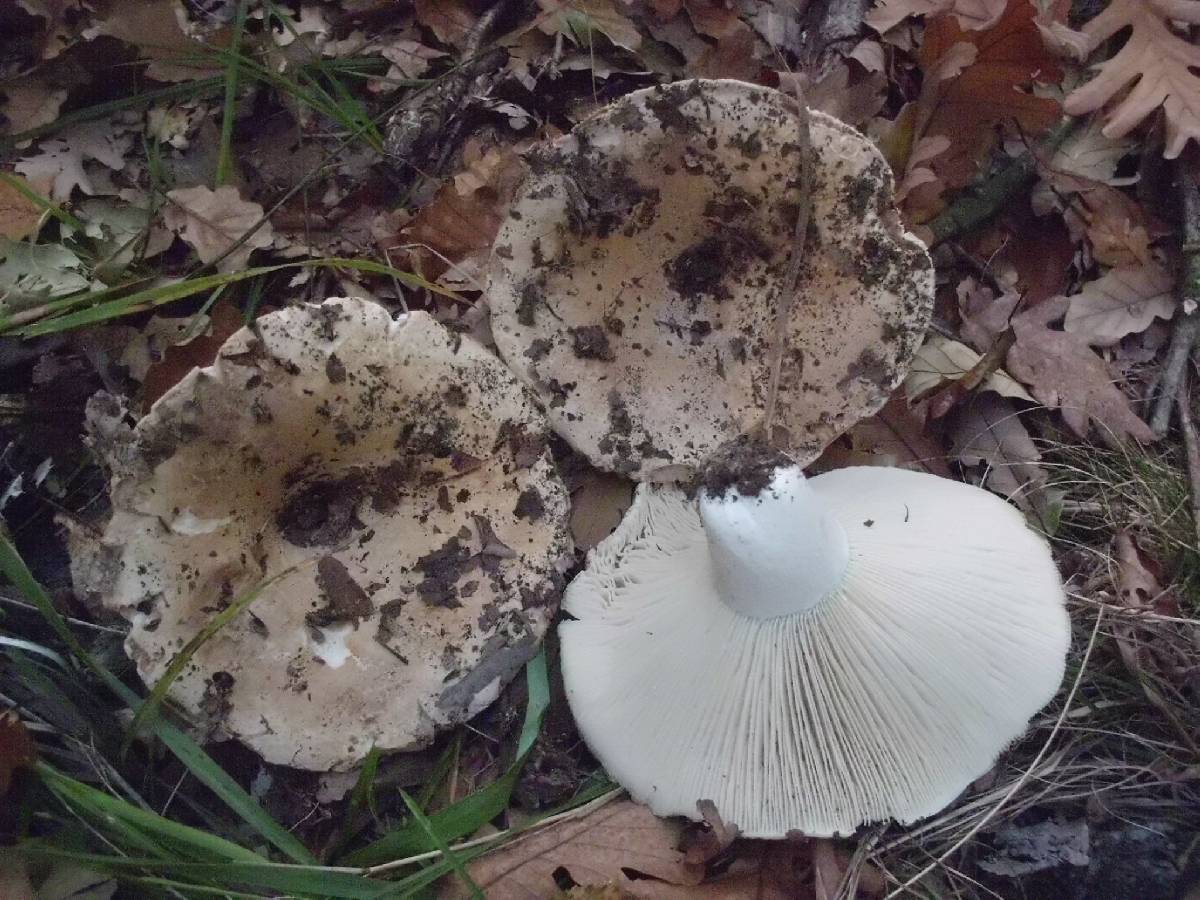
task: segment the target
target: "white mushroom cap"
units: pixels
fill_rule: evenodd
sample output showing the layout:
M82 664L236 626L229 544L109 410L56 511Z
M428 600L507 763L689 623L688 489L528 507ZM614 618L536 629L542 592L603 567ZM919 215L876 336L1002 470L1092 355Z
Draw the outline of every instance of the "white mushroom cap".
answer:
M568 500L546 448L547 424L529 394L494 356L418 311L392 321L382 306L354 299L333 299L266 315L228 339L213 366L191 372L139 421L113 465L113 516L104 534L100 565L76 566L103 601L131 620L127 649L148 683L162 676L173 655L221 609L266 578L309 562L267 588L250 607L200 648L171 690L184 709L246 742L269 761L320 770L350 767L371 749L411 749L429 741L436 729L462 721L485 707L534 652L554 613L569 553Z
M506 362L543 398L553 427L596 466L642 479L665 465L697 466L718 447L762 423L776 313L793 248L799 196L799 127L794 102L780 92L733 80L696 80L634 91L531 158L531 172L497 237L489 292L495 341ZM905 232L894 209L891 170L870 141L852 128L815 110L811 113L812 211L798 298L792 306L775 424L790 436L789 446L800 463L810 462L835 435L882 406L918 347L932 308L933 267L920 241Z
M697 801L708 800L747 837L778 838L794 830L815 836L851 833L863 823L893 819L905 824L939 811L987 769L1059 688L1070 637L1062 584L1046 544L1008 504L981 489L922 473L874 467L840 469L805 481L794 467L778 469L746 497L736 488L695 500L678 488L643 485L620 528L590 554L587 568L567 589L563 609L576 619L559 625L564 679L571 709L590 748L615 780L658 814L697 817Z

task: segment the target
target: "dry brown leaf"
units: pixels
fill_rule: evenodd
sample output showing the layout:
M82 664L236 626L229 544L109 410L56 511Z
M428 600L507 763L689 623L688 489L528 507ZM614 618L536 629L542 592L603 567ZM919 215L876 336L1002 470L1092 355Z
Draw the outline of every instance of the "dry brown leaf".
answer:
M145 73L157 81L182 82L210 76L222 70L221 65L204 52L204 45L185 34L176 15L177 0L119 0L104 8L104 12L83 35L90 40L100 36L108 36L136 47L141 58L150 61Z
M684 0L648 0L648 5L654 13L656 17L664 21L673 17L680 12L684 5Z
M1119 52L1100 66L1096 76L1065 99L1064 110L1076 116L1097 110L1116 97L1121 97L1108 113L1104 133L1113 138L1127 134L1158 107L1163 107L1166 125L1166 158L1177 158L1188 140L1200 140L1200 77L1193 71L1200 66L1200 48L1171 29L1170 20L1200 25L1200 4L1191 0L1112 0L1105 10L1091 20L1081 29L1089 53L1123 29L1132 29Z
M1115 268L1098 279L1085 283L1077 294L1070 296L1063 329L1078 335L1094 346L1112 346L1129 334L1141 332L1157 317L1167 319L1173 315L1177 304L1173 294L1174 276L1156 261L1146 265Z
M236 187L225 185L214 190L201 186L172 190L166 195L171 201L164 214L164 222L194 248L201 262L206 264L215 261L232 248L262 218L264 211L262 205L242 199ZM273 234L271 224L267 222L218 263L218 270L223 273L232 272L245 267L253 250L272 246Z
M217 352L226 339L244 325L242 314L230 304L222 302L215 305L210 311L208 328L185 343L169 345L162 354L161 359L149 366L144 377L142 404L144 410L148 410L153 403L194 368L210 365L215 359Z
M33 741L17 714L12 711L0 712L0 797L4 796L10 788L14 773L19 769L32 767L37 757L36 748Z
M490 252L493 241L517 187L526 171L515 145L501 145L485 149L479 140L469 140L463 154L466 170L445 183L433 198L400 233L399 239L402 246L416 245L421 272L427 277L435 277L450 264L460 266L464 277L469 280L479 274L483 258Z
M641 44L642 37L637 25L622 12L623 5L617 0L571 0L570 4L559 0L538 0L538 4L547 15L541 18L540 28L550 34L560 33L585 47L592 46L591 31L599 31L617 46L635 52Z
M1133 198L1111 186L1084 178L1051 171L1043 175L1060 193L1074 195L1074 201L1064 212L1064 220L1074 233L1085 232L1091 243L1094 257L1105 265L1116 266L1147 264L1151 262L1150 244L1155 237L1165 233L1165 229Z
M982 356L967 345L939 334L931 334L914 356L910 370L903 383L905 392L910 402L916 402L949 382L961 379L978 364ZM1012 377L1001 369L989 374L981 387L1007 397L1033 402L1033 398Z
M633 495L633 484L628 479L618 475L589 470L571 494L572 501L570 527L576 549L583 551L590 550L614 530L631 504Z
M1007 290L998 297L992 288L982 284L971 276L962 280L956 288L961 325L960 332L965 341L981 354L987 352L1008 328L1010 320L1021 300L1021 295L1014 290Z
M1015 317L1012 322L1016 341L1007 356L1008 370L1018 379L1028 386L1036 399L1047 407L1060 409L1067 425L1081 437L1087 437L1092 422L1099 424L1101 437L1111 444L1129 436L1145 444L1156 439L1148 425L1133 412L1129 399L1114 385L1112 375L1104 361L1094 353L1083 339L1067 332L1052 330L1049 326L1064 316L1068 305L1066 298L1053 298Z
M852 78L850 66L843 61L835 60L824 72L821 78L814 83L804 74L779 73L780 89L795 94L794 83L811 108L819 110L849 124L859 126L878 113L886 101L887 79L881 73L871 72L860 78Z
M700 33L718 39L726 37L741 29L750 30L739 18L737 4L722 0L685 0L684 5L695 29Z
M0 237L20 241L35 233L42 216L42 209L16 188L6 181L0 181ZM28 183L19 175L11 176L28 188Z
M943 447L926 432L924 420L907 404L901 392L896 392L878 413L858 422L838 441L831 445L814 465L815 470L824 471L856 465L874 465L903 468L949 477L951 473Z
M459 46L478 19L465 0L414 0L414 10L417 21L426 27L444 44L451 46Z
M952 453L964 465L969 467L982 466L980 485L1012 501L1025 512L1034 516L1046 527L1056 519L1061 496L1047 489L1048 475L1041 465L1041 455L1011 402L995 395L979 394L954 410L949 417L949 432L952 442Z
M715 78L730 78L749 81L756 79L762 68L761 64L754 58L755 36L749 27L739 21L733 29L719 38L716 44L707 48L693 64L687 67L687 74L694 77Z
M626 800L605 805L581 818L566 821L508 845L468 865L471 877L490 900L525 900L556 895L555 872L563 869L577 885L614 885L638 897L656 896L645 889L659 885L698 885L704 876L703 867L688 863L683 853L677 849L678 831L639 804ZM439 895L443 900L471 896L458 879L445 881ZM631 871L645 877L635 879L628 877Z
M1035 9L1028 0L1011 0L996 25L980 31L964 30L953 15L943 15L929 22L917 58L926 73L938 70L947 59L960 52L955 46L966 42L977 49L977 57L956 78L943 78L925 126L918 135L946 135L953 142L950 149L933 161L932 169L950 188L965 185L976 177L978 160L994 147L997 126L1017 126L1024 136L1040 134L1057 121L1060 111L1058 102L1026 92L1035 80L1056 81L1061 75L1059 64L1046 50L1034 22Z
M18 134L50 123L58 118L59 111L69 92L65 89L52 89L37 78L28 78L4 84L0 91L6 97L0 105L0 112L5 122L3 129L6 134Z
M880 33L887 31L909 17L953 14L964 29L984 29L994 26L1005 11L1007 0L880 0L865 16L866 24Z

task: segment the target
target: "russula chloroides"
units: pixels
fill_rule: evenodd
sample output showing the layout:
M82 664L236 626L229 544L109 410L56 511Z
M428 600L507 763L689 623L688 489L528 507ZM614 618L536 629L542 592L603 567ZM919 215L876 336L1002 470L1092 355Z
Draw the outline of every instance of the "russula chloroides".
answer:
M941 810L988 767L1060 687L1070 635L1063 586L1046 544L1005 501L973 486L903 469L852 467L806 479L791 459L769 456L713 467L694 497L678 487L642 485L620 528L590 553L586 570L567 587L560 633L566 694L582 735L612 777L658 814L697 817L697 801L708 800L747 837L778 838L796 830L812 836L846 835L873 821L911 822Z
M800 135L796 102L778 91L730 80L693 80L629 93L530 157L531 171L497 236L488 293L495 342L504 359L542 399L552 426L596 466L640 479L668 466L696 467L721 445L762 425L778 306L792 253L800 199ZM798 462L807 463L836 435L883 405L919 345L932 309L933 267L922 244L904 231L894 207L891 169L870 141L852 128L815 110L811 118L811 213L798 294L790 312L775 425Z
M437 729L463 721L488 704L535 650L557 607L563 568L569 560L568 500L546 448L547 425L529 394L492 354L418 311L393 320L382 306L354 299L333 299L268 314L224 343L213 366L193 371L163 396L129 433L101 445L111 470L112 517L99 544L73 540L75 583L130 620L127 649L147 683L160 679L172 658L214 615L265 579L298 568L268 586L249 607L199 648L170 691L186 712L253 747L268 761L317 770L350 768L372 749L412 749L429 741Z

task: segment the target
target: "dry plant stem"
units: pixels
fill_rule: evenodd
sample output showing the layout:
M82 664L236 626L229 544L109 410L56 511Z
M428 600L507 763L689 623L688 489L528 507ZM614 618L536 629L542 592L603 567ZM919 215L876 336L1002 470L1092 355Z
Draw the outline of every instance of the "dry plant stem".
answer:
M773 428L788 325L799 287L800 277L804 262L807 233L812 211L812 148L809 111L802 96L797 91L795 97L798 115L799 192L797 217L791 255L779 298L773 342L769 359L769 377L763 424L763 435L768 445L773 445Z
M1104 617L1103 610L1098 614L1080 665L1079 670L1050 733L1034 758L1023 773L993 807L960 838L922 870L886 895L884 900L889 900L901 896L944 863L986 826L1030 780L1058 734L1070 709L1088 666Z
M1186 153L1175 163L1176 187L1180 195L1181 238L1184 256L1180 277L1179 295L1182 302L1200 305L1200 180L1198 180L1196 153ZM1200 338L1200 306L1177 318L1164 367L1158 394L1149 424L1156 435L1164 436L1170 425L1172 407L1176 405L1177 396L1184 378L1190 354Z
M1180 385L1177 395L1177 403L1180 425L1184 440L1186 466L1190 490L1194 527L1196 532L1197 546L1200 547L1200 438L1193 418L1190 394L1186 377Z

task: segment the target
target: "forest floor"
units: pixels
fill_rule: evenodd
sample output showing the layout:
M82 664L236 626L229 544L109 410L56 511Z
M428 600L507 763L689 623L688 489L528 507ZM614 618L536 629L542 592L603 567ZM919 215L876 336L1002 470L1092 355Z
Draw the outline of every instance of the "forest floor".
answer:
M1196 430L1200 317L1200 2L1192 0L184 0L18 0L0 5L0 563L0 897L160 897L875 897L1163 900L1200 896L1200 441ZM485 710L416 753L371 754L350 773L317 773L266 762L246 746L191 727L142 684L122 647L127 621L75 591L66 535L99 527L108 511L107 478L85 436L88 399L104 390L135 420L236 331L268 311L338 295L366 298L394 312L420 308L459 331L489 340L484 289L494 241L534 149L634 89L694 77L739 79L791 92L869 135L892 168L903 222L930 246L938 282L933 327L888 405L831 443L814 468L890 464L966 481L1008 498L1050 539L1067 587L1074 639L1062 691L989 771L942 813L910 827L872 825L850 839L751 841L709 824L662 822L625 797L583 746L564 701L555 640ZM564 445L553 448L570 496L576 567L631 503L632 482L594 469Z

